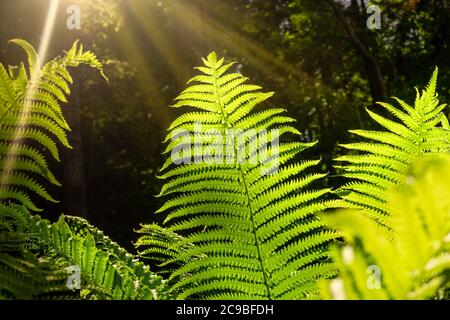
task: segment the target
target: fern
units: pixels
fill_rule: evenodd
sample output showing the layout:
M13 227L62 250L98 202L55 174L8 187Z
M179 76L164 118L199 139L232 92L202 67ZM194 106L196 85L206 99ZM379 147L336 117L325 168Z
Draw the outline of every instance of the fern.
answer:
M76 42L64 57L54 59L41 67L39 58L33 47L27 42L23 40L12 40L11 42L23 48L28 57L28 71L22 63L17 67L6 68L0 64L0 171L1 175L0 190L0 199L4 202L9 200L24 205L32 210L39 211L31 199L30 191L49 201L56 202L36 178L41 177L53 184L60 185L49 169L44 152L49 152L53 158L59 161L58 143L70 148L66 135L70 129L62 114L60 103L67 102L66 96L70 94L69 85L73 81L67 68L86 64L103 72L101 64L91 51L83 51L83 47Z
M387 195L386 191L394 186L404 182L404 178L409 167L415 160L435 154L448 153L450 149L450 129L448 121L444 113L447 106L439 103L436 88L438 70L436 68L426 89L421 94L418 90L414 107L399 99L395 98L403 110L386 103L378 103L384 108L401 121L399 122L390 120L372 111L367 110L371 118L387 130L382 131L353 130L349 132L372 141L347 144L341 146L358 153L340 157L335 160L346 163L345 165L336 167L343 170L342 176L352 180L341 187L338 192L344 201L342 207L363 209L366 214L383 225L388 225Z
M14 256L0 251L0 300L15 299L76 299L78 295L68 289L66 283L68 276L64 268L55 264L52 260L37 256L28 251L22 251L19 256Z
M450 186L448 182L450 178L450 156L442 158L418 162L407 175L401 186L392 191L386 206L390 213L392 233L388 233L371 219L352 210L344 211L326 218L330 225L343 230L347 245L343 248L335 247L333 256L340 269L339 278L323 283L323 293L325 298L344 299L427 299L435 297L444 289L450 287ZM370 273L377 270L375 274Z
M0 299L33 299L76 298L75 294L67 289L66 284L66 280L68 276L65 271L64 267L42 255L36 255L35 252L40 251L39 241L39 237L37 233L31 231L32 219L25 208L18 206L8 206L0 205Z
M193 248L194 245L185 241L185 238L156 224L151 224L147 225L141 225L140 229L136 231L140 236L134 245L138 251L139 256L147 260L152 264L157 265L161 268L161 274L171 274L177 266L179 267L185 264L187 261L177 261L177 256L184 254L188 250Z
M161 278L152 273L149 268L145 266L130 254L113 242L101 232L78 218L69 218L70 222L76 229L84 231L79 235L70 228L63 215L58 222L50 227L49 232L41 238L47 241L50 254L63 259L72 264L79 266L81 271L89 282L101 287L105 297L117 300L142 299L152 299L165 298L158 293L163 293L164 284Z
M62 298L76 298L85 297L107 299L164 299L168 297L165 283L162 278L153 273L135 257L113 242L100 231L79 218L61 216L58 222L54 224L35 215L30 215L25 208L11 206L10 211L16 210L16 216L20 216L11 234L1 238L0 245L0 276L4 281L0 281L0 297L5 298L25 299ZM81 286L83 290L76 293L71 291L67 286L69 275L65 269L73 265L80 270L82 278ZM11 239L15 239L15 248L11 244ZM15 225L11 220L10 226Z
M315 214L327 208L331 204L323 197L328 193L328 189L315 190L311 186L326 175L306 173L307 169L316 166L320 161L294 162L298 153L316 144L293 142L276 145L275 141L284 134L300 134L291 124L294 120L283 115L284 109L273 109L257 112L252 112L256 106L271 97L274 93L262 93L260 87L248 84L248 79L237 73L226 73L234 64L224 64L224 59L218 60L215 53L211 53L204 61L204 66L197 68L201 73L188 82L193 84L180 94L173 107L189 106L200 110L183 114L171 124L166 140L168 144L165 154L171 153L162 169L161 178L166 181L159 196L175 195L157 212L169 212L165 221L169 231L184 234L184 240L175 242L169 249L168 256L179 253L166 263L183 263L172 275L170 279L181 277L173 287L173 291L180 291L178 298L294 299L312 297L316 292L315 279L330 277L335 273L334 267L328 260L327 243L339 234L333 231L324 231ZM200 143L192 143L192 139L199 136L203 139ZM260 133L267 133L263 140Z
M55 201L46 191L45 187L33 179L38 174L54 184L59 184L48 168L43 150L50 152L59 161L57 141L69 148L66 135L69 128L62 114L59 102L65 102L72 80L67 68L87 64L99 70L103 74L101 64L92 52L84 52L82 46L76 42L63 58L54 59L41 68L38 56L31 45L22 40L13 40L27 52L29 62L29 75L25 72L25 67L11 68L8 73L4 67L0 65L0 105L2 113L0 117L0 150L2 179L0 189L0 264L0 299L84 298L95 299L164 299L168 297L165 282L130 254L107 237L100 231L79 218L61 216L58 222L54 224L30 213L28 209L38 210L31 201L30 192L34 192L50 201ZM83 281L81 292L69 291L66 282L69 276L65 269L70 266L79 268ZM34 145L29 144L34 139Z

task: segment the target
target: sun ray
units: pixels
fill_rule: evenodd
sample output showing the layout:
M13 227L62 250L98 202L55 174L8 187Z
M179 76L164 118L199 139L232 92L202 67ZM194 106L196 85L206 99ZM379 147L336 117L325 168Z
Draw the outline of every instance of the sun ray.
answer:
M216 39L222 41L230 51L234 51L238 55L244 57L256 68L263 74L270 75L276 73L276 68L291 72L294 66L278 59L276 55L254 41L246 37L226 26L216 19L209 17L206 10L204 10L205 14L201 16L183 1L178 1L173 5L174 12L187 29L192 27L189 25L194 25L203 24L204 37L208 39Z
M41 67L44 61L47 54L51 38L53 32L58 10L61 0L51 0L48 11L44 28L43 34L40 45L38 50L39 60L39 66ZM37 81L39 76L39 71L33 75Z
M23 110L18 122L18 128L28 126L28 115L31 105L30 101L32 100L35 94L35 89L33 88L33 84L39 81L40 74L40 70L44 63L48 50L54 28L58 10L61 0L51 0L47 14L43 32L41 42L38 51L38 65L30 75L30 78L28 87L24 97ZM9 173L14 169L15 163L14 158L7 156L6 159L0 185L7 185L11 176ZM23 131L17 129L12 140L15 141L20 141L23 137ZM9 155L16 152L17 144L12 144L8 151L7 155Z
M170 42L169 38L161 31L161 27L158 23L158 17L154 14L153 9L149 6L144 10L141 8L143 7L142 2L138 2L134 1L129 3L132 15L146 34L146 39L152 42L156 50L162 59L160 63L166 63L169 67L168 69L176 81L177 85L181 87L185 85L185 80L190 76L183 70L186 70L184 61L183 60L175 48L174 44Z
M145 101L150 101L155 106L151 110L152 113L158 121L163 127L168 125L170 120L167 112L164 107L168 102L166 99L158 89L157 85L159 81L154 75L142 51L142 47L138 45L139 43L130 27L130 24L125 23L118 36L117 42L121 50L126 56L131 65L135 66L138 72L137 71L136 79L143 95Z

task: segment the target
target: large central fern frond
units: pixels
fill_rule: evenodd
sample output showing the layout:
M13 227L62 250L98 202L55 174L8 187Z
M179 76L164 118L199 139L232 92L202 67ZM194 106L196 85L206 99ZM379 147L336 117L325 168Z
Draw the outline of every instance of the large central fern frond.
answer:
M187 88L176 100L174 107L189 106L201 110L184 114L172 123L167 138L168 146L165 153L171 155L163 166L161 178L167 180L159 196L175 195L157 212L168 212L166 221L169 232L180 232L185 236L184 240L174 242L171 249L180 252L173 260L186 262L173 273L172 278L180 277L173 289L181 291L179 298L226 298L289 299L309 297L315 293L315 279L333 276L334 268L328 261L328 254L325 249L327 242L336 237L337 232L325 231L315 214L327 208L329 204L324 198L329 189L315 189L311 186L326 175L304 172L309 168L316 166L320 161L294 161L299 153L315 144L294 142L277 144L278 138L286 133L300 134L291 124L294 120L283 115L284 109L270 109L259 112L252 112L257 105L270 97L274 93L262 93L259 86L247 84L248 79L237 73L225 73L234 64L224 64L224 59L218 60L215 53L211 53L204 61L204 66L197 68L202 74L193 78L189 83L196 83Z
M390 120L372 111L367 110L371 118L387 130L383 131L351 130L352 133L369 140L368 142L363 142L344 144L344 148L357 152L357 154L350 154L335 159L346 164L337 168L343 169L343 176L352 180L339 189L338 193L345 200L342 207L364 209L364 212L383 225L389 225L388 221L389 213L386 206L388 192L393 186L403 183L408 168L416 159L426 157L430 155L450 152L450 129L447 117L444 112L447 106L439 103L436 91L437 73L436 69L426 89L421 94L418 90L414 107L395 97L402 109L398 109L387 103L378 103L397 118L400 122Z

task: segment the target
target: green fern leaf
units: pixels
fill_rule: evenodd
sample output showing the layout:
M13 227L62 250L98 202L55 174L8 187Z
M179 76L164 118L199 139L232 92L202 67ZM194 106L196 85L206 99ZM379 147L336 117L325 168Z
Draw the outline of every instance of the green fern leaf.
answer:
M333 256L340 270L339 278L321 283L323 297L335 299L429 299L437 296L441 290L449 287L450 253L450 186L448 182L450 178L450 156L442 156L417 162L409 169L402 184L390 190L386 208L390 214L389 221L392 230L388 232L373 220L354 210L343 211L325 218L331 227L343 230L346 247L334 247Z
M258 112L252 111L261 103L271 97L274 93L262 93L260 87L248 84L247 78L235 73L225 73L233 66L211 53L198 70L202 73L189 81L191 85L178 96L173 107L190 107L200 110L183 114L173 122L165 140L168 144L164 154L170 155L161 170L160 178L166 180L159 196L173 195L158 212L167 212L165 237L161 237L161 230L154 226L146 226L140 231L143 235L136 244L143 256L155 260L167 259L165 263L179 268L170 271L174 292L179 292L178 298L221 298L284 299L307 298L316 294L315 280L335 275L334 266L329 263L325 245L338 236L339 232L323 231L322 224L315 214L331 206L326 199L327 190L315 190L313 184L325 176L321 174L307 173L306 169L317 165L318 161L295 162L300 152L314 145L314 143L276 143L280 137L290 134L298 135L299 131L290 125L295 120L283 115L284 109L270 109ZM175 232L183 234L183 239L173 240ZM170 242L166 244L167 233L172 234ZM296 281L288 282L293 276Z
M365 209L366 214L380 223L386 226L388 213L386 205L389 190L394 186L404 183L407 170L412 163L418 159L425 158L435 154L444 154L450 152L450 129L445 125L448 121L444 113L447 106L439 103L436 88L438 70L436 68L426 89L422 93L418 91L414 107L395 97L401 108L401 110L389 104L380 102L379 105L396 117L399 122L388 119L372 111L366 110L372 119L388 131L379 131L353 130L349 132L370 141L341 145L352 152L335 160L345 164L336 167L342 171L342 176L352 180L340 188L337 192L344 201L340 202L342 207Z
M33 47L28 42L18 39L9 41L19 46L26 52L28 59L28 74L23 64L8 71L0 64L0 171L1 175L0 188L0 198L1 202L10 201L25 205L32 210L38 210L27 193L31 192L51 201L55 201L46 191L41 183L32 179L34 173L40 176L54 184L59 185L58 181L50 171L44 157L46 152L50 152L54 159L60 161L58 143L70 148L66 134L70 129L62 114L61 103L67 102L67 95L70 94L69 85L73 81L67 68L86 64L97 69L103 74L102 66L93 53L84 50L76 41L64 57L52 60L45 64L41 61ZM30 143L40 148L31 147Z

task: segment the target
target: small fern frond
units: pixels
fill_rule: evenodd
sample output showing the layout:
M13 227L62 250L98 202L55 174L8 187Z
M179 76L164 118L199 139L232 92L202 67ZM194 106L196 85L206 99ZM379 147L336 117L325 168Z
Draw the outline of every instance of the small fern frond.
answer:
M55 59L45 64L40 59L34 48L27 41L16 39L9 42L21 47L26 52L28 59L28 71L23 64L8 70L0 63L0 171L1 175L0 190L0 201L12 201L26 206L32 210L37 210L31 199L30 194L34 193L50 201L55 201L46 191L41 182L32 178L37 175L54 184L59 185L57 180L50 171L45 160L45 153L49 152L53 158L59 161L58 142L69 149L70 147L66 134L70 129L63 115L61 103L67 103L67 97L70 93L69 85L73 82L67 67L76 67L82 64L88 65L100 71L104 76L101 64L92 52L83 50L83 47L76 42L64 57Z
M174 272L175 266L169 266L168 262L173 261L177 262L178 256L185 253L188 249L193 247L193 243L187 243L183 237L160 226L155 224L151 224L147 225L141 225L140 229L136 231L140 236L134 245L138 251L139 256L162 268L161 273L165 274Z
M158 287L163 285L161 278L150 272L149 268L140 263L137 259L113 242L101 232L78 218L71 218L70 224L78 231L79 235L73 231L66 222L66 217L62 216L58 222L50 226L49 233L41 239L48 242L49 254L67 261L71 264L79 267L83 275L91 282L102 288L107 294L107 298L118 300L141 299L158 299Z
M450 286L450 186L448 182L450 178L450 157L444 156L415 163L412 169L408 169L404 183L390 190L387 206L390 216L389 223L393 232L388 232L376 222L357 211L344 211L324 219L333 227L343 230L346 247L335 247L333 256L340 270L339 278L321 283L324 298L341 299L428 299L438 296L438 292Z
M68 275L64 269L53 261L45 258L39 258L28 251L22 251L18 256L5 253L0 251L0 300L22 300L39 299L43 300L56 299L77 299L77 294L69 290L66 285Z
M450 129L444 124L448 122L444 112L448 105L439 103L436 88L438 70L436 68L426 89L421 92L418 91L414 107L395 97L401 109L395 107L387 103L378 104L399 120L393 121L370 110L367 110L371 118L387 131L352 130L350 132L369 141L341 145L352 152L335 160L345 164L336 168L343 170L341 176L352 180L337 191L343 200L341 204L342 207L364 209L367 214L382 224L386 224L386 219L388 215L386 204L388 194L385 192L394 186L403 183L408 167L417 159L424 158L436 154L450 153Z
M112 241L100 231L90 225L82 218L61 216L57 223L52 224L36 215L31 215L25 208L17 206L1 206L0 211L0 274L0 279L9 279L0 282L0 294L3 298L8 299L82 298L111 299L166 299L170 297L167 293L166 283L135 257ZM80 276L77 288L69 286L70 272Z
M66 288L66 281L68 276L63 266L56 261L40 255L38 256L35 252L40 251L38 234L31 231L31 217L23 207L10 205L12 206L0 205L0 300L9 299L74 299L78 296Z

